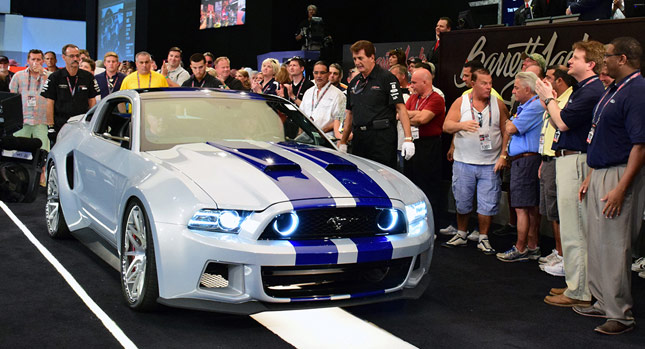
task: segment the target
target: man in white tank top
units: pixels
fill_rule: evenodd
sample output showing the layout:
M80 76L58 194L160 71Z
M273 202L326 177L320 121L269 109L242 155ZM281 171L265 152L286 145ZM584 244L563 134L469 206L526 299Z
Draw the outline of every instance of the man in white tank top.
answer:
M473 208L472 204L475 193L477 193L477 209L480 234L477 248L487 255L491 255L495 253L488 239L488 233L493 216L498 213L501 190L501 181L497 172L506 166L508 158L506 147L508 136L503 127L509 115L505 104L497 98L491 98L492 78L489 70L481 69L473 73L472 78L473 89L471 93L460 97L452 104L443 126L443 131L450 134L455 134L454 141L455 145L452 186L456 204L458 232L452 239L441 245L447 247L467 246L467 230L469 215Z

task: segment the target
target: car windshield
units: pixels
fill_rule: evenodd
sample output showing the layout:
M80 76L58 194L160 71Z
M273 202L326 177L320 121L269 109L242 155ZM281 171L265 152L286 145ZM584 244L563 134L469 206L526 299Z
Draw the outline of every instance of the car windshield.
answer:
M208 98L192 98L152 99L142 101L141 151L160 150L169 149L179 144L245 140L275 142L296 142L333 148L329 140L322 135L309 119L294 106L288 102L258 99Z

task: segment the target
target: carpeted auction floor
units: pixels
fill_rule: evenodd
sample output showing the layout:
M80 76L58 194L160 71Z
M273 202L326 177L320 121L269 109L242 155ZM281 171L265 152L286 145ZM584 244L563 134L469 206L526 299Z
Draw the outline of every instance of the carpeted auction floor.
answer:
M487 348L642 348L645 342L645 281L633 273L633 289L637 327L633 332L619 336L605 336L594 333L593 328L602 323L602 319L587 318L576 314L570 309L550 306L542 301L550 287L564 287L564 279L547 275L539 270L536 262L502 263L477 251L473 241L466 248L448 249L438 246L448 238L441 236L437 240L431 272L431 284L421 299L345 308L348 312L417 347L430 348L480 347ZM130 311L121 299L118 273L102 261L75 239L56 241L48 238L44 221L44 194L34 204L7 204L10 208L34 235L72 275L88 294L136 346L143 348L192 347L225 348L273 348L292 347L289 343L248 316L227 315L162 307L154 313L137 313ZM73 347L115 348L121 346L115 337L91 311L7 215L0 210L0 348ZM505 250L513 244L514 236L491 237L492 246L499 250ZM544 255L554 246L552 240L544 238L541 244ZM312 343L311 347L320 347L321 343Z

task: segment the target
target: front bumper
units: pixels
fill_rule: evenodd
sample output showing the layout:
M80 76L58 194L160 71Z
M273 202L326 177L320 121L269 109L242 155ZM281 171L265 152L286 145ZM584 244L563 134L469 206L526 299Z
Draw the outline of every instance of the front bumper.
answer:
M177 307L249 314L269 310L355 305L404 298L417 298L427 287L426 275L430 265L434 240L425 221L411 233L369 238L296 241L278 240L250 240L238 235L191 231L182 226L157 222L155 244L160 303ZM328 287L318 288L311 285L321 280L303 274L301 270L311 270L312 274L328 271L336 266L350 270L359 276L362 271L386 274L394 269L390 264L397 261L398 274L385 281L380 280L360 287L349 287L348 279L335 283L324 279ZM282 273L300 273L302 279L289 276L286 285L279 281L268 281L267 274L268 269ZM204 275L217 277L221 282L205 285ZM282 288L296 290L292 292L280 292ZM224 272L212 272L213 265L219 270Z

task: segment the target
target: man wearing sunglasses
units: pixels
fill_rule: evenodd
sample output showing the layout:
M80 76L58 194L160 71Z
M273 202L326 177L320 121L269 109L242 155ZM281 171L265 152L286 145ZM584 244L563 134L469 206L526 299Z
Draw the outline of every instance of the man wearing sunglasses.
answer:
M395 76L375 63L375 47L370 41L361 40L354 43L351 47L354 63L360 74L351 80L347 94L346 113L343 135L339 145L340 150L346 152L349 135L353 132L353 154L373 160L396 169L397 159L397 133L396 124L397 112L403 128L405 139L401 149L402 156L408 161L414 155L415 149L410 128L410 119L400 91L399 83Z

